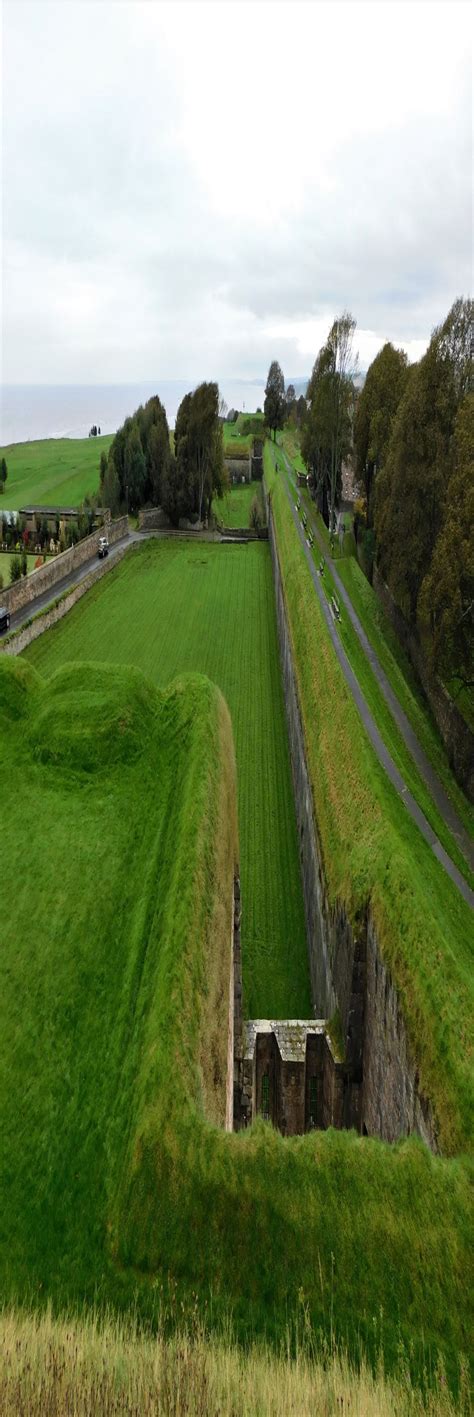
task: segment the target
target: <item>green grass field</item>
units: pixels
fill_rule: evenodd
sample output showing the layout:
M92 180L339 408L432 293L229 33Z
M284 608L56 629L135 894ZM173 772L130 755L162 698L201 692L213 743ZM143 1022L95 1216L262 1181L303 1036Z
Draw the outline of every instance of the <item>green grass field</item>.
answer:
M64 439L48 439L15 444L0 449L0 456L4 456L7 463L8 475L3 496L0 500L0 514L3 503L8 510L16 510L29 505L78 506L87 495L96 495L99 485L99 467L101 451L108 452L113 435L104 435L99 438Z
M226 546L146 543L107 576L56 629L37 640L27 652L29 661L47 675L69 659L131 664L143 669L162 687L178 674L192 670L203 672L219 685L230 707L237 754L243 904L242 927L245 1003L248 1017L308 1017L311 1013L305 931L295 817L277 640L270 553L267 545Z
M4 1301L52 1302L56 1309L116 1306L167 1326L197 1319L213 1330L231 1318L238 1336L262 1336L281 1345L299 1324L318 1343L347 1345L353 1355L383 1353L386 1364L433 1370L440 1347L453 1380L469 1334L469 1173L465 1163L434 1158L415 1138L392 1147L348 1133L327 1131L287 1140L263 1122L236 1136L215 1125L224 1096L232 872L236 850L234 766L229 716L218 691L202 676L179 680L162 694L132 669L69 664L44 682L24 660L0 659L0 735L2 879L14 883L9 911L3 916L0 991L2 1166L0 1178L0 1288Z
M220 521L229 528L248 528L250 509L255 496L260 502L263 516L263 503L261 482L252 482L248 484L237 484L231 487L224 497L215 500L213 508Z

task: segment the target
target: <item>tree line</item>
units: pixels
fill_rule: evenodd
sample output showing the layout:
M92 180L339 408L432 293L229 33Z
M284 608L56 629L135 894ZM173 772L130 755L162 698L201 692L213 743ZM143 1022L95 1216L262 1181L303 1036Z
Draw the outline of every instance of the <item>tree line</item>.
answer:
M265 395L265 423L271 436L289 420L300 427L302 456L311 475L312 493L328 527L334 530L340 501L343 462L351 456L362 497L356 505L355 532L362 545L369 576L374 561L408 623L419 631L436 670L446 679L457 680L461 687L474 683L474 395L473 391L474 301L457 299L444 322L434 330L426 353L417 364L409 365L405 351L386 343L368 369L362 391L358 387L358 359L353 353L356 322L347 310L334 321L327 340L316 357L304 400L296 400L291 385L286 391L281 367L274 361L270 367Z
M102 454L100 462L100 497L103 506L109 507L114 516L120 511L136 513L143 505L161 506L169 517L171 524L177 527L181 518L196 518L201 521L209 517L213 497L222 495L225 483L223 457L222 410L217 383L205 381L183 398L177 413L172 449L166 412L158 396L154 396L126 420L113 439L108 455Z

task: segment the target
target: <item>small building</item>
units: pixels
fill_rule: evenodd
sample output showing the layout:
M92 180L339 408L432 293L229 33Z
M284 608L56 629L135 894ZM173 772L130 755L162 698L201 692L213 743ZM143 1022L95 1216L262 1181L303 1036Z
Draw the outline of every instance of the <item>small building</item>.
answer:
M243 1054L241 1063L240 1116L233 1118L236 1130L247 1125L258 1115L269 1121L285 1135L297 1135L315 1129L353 1125L357 1119L351 1115L351 1080L346 1064L338 1059L325 1020L249 1020L243 1024Z
M59 525L59 533L64 532L67 522L76 521L80 512L77 507L35 505L19 509L18 515L24 520L26 530L34 537L40 525L46 521L49 534L55 533Z

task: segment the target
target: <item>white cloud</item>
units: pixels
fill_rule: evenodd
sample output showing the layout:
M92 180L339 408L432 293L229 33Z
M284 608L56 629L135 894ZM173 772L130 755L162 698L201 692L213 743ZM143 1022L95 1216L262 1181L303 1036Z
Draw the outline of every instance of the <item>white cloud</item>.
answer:
M4 23L4 377L12 381L95 381L261 374L277 356L291 375L307 372L335 314L348 305L359 323L358 343L363 364L388 337L417 357L458 293L466 292L471 271L469 9L466 4L184 3L93 0L6 0Z

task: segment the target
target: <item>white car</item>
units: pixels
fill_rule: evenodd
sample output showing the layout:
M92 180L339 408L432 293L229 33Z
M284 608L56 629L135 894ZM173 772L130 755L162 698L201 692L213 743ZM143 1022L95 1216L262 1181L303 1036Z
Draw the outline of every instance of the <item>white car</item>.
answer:
M108 555L109 546L108 544L108 540L106 536L101 536L99 539L98 551L98 555L100 559L101 559Z

